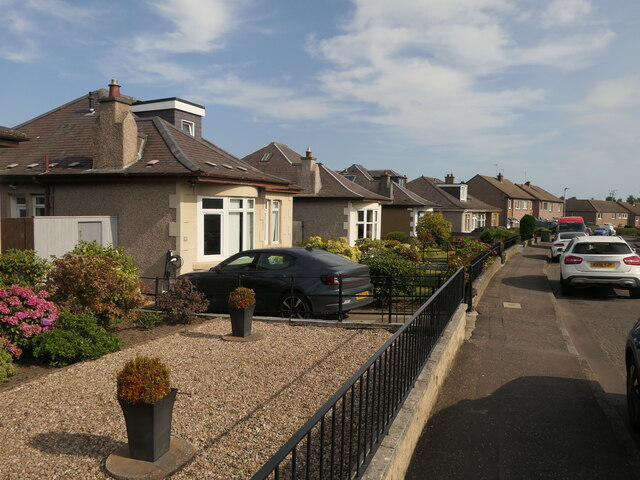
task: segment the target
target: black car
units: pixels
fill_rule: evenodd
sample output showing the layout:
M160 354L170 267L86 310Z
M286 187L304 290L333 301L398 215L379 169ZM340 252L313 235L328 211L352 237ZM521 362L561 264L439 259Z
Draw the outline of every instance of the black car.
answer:
M309 318L312 314L317 315L335 314L340 311L339 304L342 312L368 305L373 301L372 294L373 289L368 266L355 263L345 258L321 249L307 248L260 249L243 251L230 257L208 271L188 273L182 276L193 282L197 288L205 294L210 303L209 311L219 313L228 312L227 304L229 293L237 286L245 286L254 290L256 295L256 313L293 318Z
M626 390L628 414L630 423L634 430L640 432L640 350L640 318L634 326L628 335L625 350L626 376Z

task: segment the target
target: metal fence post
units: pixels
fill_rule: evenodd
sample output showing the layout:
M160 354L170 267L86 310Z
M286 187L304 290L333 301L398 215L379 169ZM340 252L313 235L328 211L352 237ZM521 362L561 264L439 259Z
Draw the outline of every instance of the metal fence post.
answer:
M342 316L343 314L343 283L342 274L338 275L339 286L338 317L339 321L343 320Z

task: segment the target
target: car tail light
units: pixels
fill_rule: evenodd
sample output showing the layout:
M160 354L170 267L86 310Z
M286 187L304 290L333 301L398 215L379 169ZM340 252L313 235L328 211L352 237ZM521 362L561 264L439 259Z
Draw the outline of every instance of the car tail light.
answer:
M553 246L557 247L561 247L565 245L565 244L561 242L559 243L554 243Z
M628 265L640 265L640 257L636 255L628 257L627 257L623 259L623 262Z
M322 282L323 283L327 285L340 285L341 283L341 276L339 275L325 275L320 277L320 278Z
M578 264L582 263L583 259L580 257L569 255L564 258L564 264Z

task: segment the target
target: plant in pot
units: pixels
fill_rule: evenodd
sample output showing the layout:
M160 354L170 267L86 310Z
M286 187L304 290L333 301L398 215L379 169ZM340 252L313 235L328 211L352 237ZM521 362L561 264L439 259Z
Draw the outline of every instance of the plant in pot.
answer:
M232 325L232 335L236 337L247 337L251 335L252 325L252 319L255 307L255 293L252 289L245 287L238 287L230 293L228 301L229 312Z
M155 462L169 450L173 407L177 390L170 387L169 368L158 358L152 358L144 356L138 356L125 364L121 371L117 375L117 397L123 411L126 425L130 458L150 462Z

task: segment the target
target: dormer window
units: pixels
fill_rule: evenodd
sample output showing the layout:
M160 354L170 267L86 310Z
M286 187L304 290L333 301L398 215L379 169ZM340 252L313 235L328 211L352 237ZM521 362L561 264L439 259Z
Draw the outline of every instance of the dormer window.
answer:
M195 123L186 120L182 120L181 123L181 128L183 132L193 136L195 135Z

